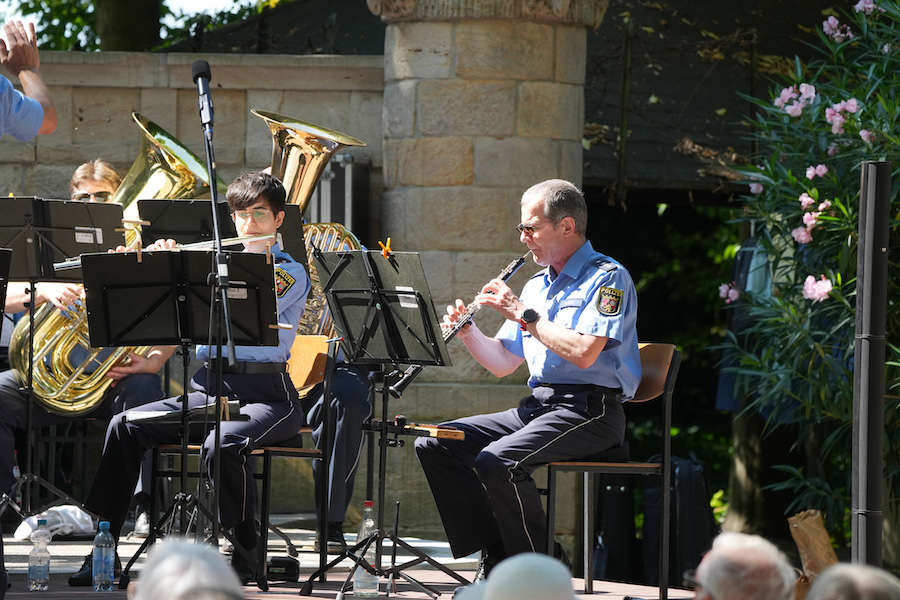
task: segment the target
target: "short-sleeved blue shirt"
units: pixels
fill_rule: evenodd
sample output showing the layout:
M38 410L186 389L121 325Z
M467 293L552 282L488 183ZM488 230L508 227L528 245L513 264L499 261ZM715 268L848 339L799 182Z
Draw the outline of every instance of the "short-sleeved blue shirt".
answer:
M39 102L26 96L14 88L7 78L0 76L0 136L8 133L20 141L28 141L37 136L44 118L44 112Z
M311 287L310 281L302 264L296 261L276 244L272 248L275 270L276 294L279 323L292 325L293 329L279 329L279 343L278 347L266 346L235 346L236 360L250 362L287 362L297 332L296 328L305 309L306 299ZM206 361L210 355L210 348L206 345L197 345L196 354L198 360Z
M620 263L594 250L588 241L569 258L559 275L548 267L531 278L525 285L519 297L523 304L539 312L541 317L583 334L609 338L604 350L590 367L583 369L555 354L526 331L522 332L517 321L506 321L495 336L510 352L525 358L530 372L529 386L534 387L541 383L560 384L589 384L623 389L623 400L632 398L641 378L641 367L636 328L637 296L630 274Z

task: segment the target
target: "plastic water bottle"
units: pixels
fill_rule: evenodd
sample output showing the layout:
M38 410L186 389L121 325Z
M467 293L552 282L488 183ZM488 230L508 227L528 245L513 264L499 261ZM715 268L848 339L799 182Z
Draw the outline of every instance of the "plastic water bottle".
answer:
M353 597L374 597L379 595L379 578L360 566L354 571L353 584ZM357 544L376 531L376 526L374 516L373 501L365 500ZM374 568L376 556L374 540L362 558L365 563Z
M92 560L92 576L94 591L113 591L114 571L114 564L116 552L114 539L109 530L111 524L107 521L100 521L99 530L94 540Z
M28 563L27 586L29 591L47 591L49 586L50 568L50 554L48 546L52 536L47 528L45 519L39 519L37 528L31 533L30 537L33 547L29 555Z

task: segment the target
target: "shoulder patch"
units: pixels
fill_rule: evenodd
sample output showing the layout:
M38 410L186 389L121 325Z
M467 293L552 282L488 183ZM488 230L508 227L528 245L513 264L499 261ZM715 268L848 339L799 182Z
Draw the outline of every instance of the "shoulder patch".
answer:
M599 294L597 301L597 309L602 315L613 316L619 314L621 307L621 303L623 296L623 290L607 287L600 287Z
M280 298L284 296L287 292L295 283L295 278L284 269L279 267L275 271L275 275L276 297Z

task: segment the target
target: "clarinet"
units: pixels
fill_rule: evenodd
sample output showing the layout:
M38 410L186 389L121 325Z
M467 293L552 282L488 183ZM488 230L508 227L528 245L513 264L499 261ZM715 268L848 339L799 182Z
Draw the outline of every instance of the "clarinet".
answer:
M473 301L466 308L462 316L448 329L443 332L442 336L444 343L449 343L463 327L470 323L482 306ZM389 387L389 391L395 398L399 398L408 386L424 368L422 365L412 365L407 368L399 379ZM495 278L505 282L524 264L531 252L530 251L508 264Z

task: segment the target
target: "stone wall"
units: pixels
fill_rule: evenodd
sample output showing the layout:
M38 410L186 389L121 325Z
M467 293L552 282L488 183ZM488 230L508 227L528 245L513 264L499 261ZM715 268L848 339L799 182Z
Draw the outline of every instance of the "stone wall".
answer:
M141 134L130 118L131 111L139 112L163 127L203 159L204 153L195 86L191 78L191 64L198 56L187 54L41 52L42 72L57 106L60 124L54 134L23 144L6 135L0 142L0 190L3 194L34 195L51 198L66 198L71 172L82 162L100 157L111 161L124 174L133 162L141 142ZM211 64L211 93L215 111L214 140L218 174L227 183L243 170L264 168L270 163L271 137L263 121L249 113L250 108L272 111L352 135L368 143L367 147L349 150L356 157L367 159L373 166L375 189L380 185L382 126L383 57L379 56L303 56L218 54L203 56Z

